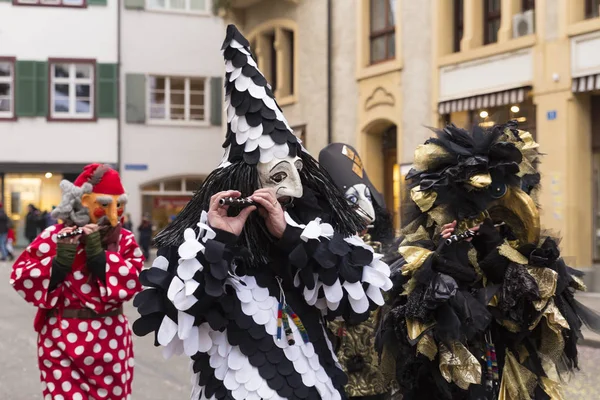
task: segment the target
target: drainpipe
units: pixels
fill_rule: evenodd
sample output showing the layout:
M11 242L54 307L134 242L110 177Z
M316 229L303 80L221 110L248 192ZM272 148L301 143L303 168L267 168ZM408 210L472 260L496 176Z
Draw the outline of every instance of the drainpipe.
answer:
M122 101L121 78L121 20L122 10L121 12L122 2L118 1L117 4L117 105L118 109L117 116L117 171L122 174L122 158L121 154L122 150Z
M327 0L327 132L328 144L333 143L333 134L332 127L333 123L332 118L333 118L332 105L332 93L333 89L332 84L332 18L332 0Z

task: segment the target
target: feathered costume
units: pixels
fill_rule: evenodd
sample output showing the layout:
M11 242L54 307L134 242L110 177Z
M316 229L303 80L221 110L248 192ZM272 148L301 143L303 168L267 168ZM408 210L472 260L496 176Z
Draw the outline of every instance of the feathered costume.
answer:
M166 355L185 353L192 358L193 378L192 399L229 399L244 400L277 399L343 399L347 379L337 361L325 328L325 319L344 318L366 319L371 311L384 302L381 290L390 290L389 268L355 233L363 229L361 221L350 208L327 174L300 145L276 103L270 86L257 68L247 41L234 26L230 25L222 48L226 62L226 97L227 123L226 153L222 164L210 174L190 202L176 219L157 239L160 249L152 268L141 273L140 281L148 288L133 301L142 317L133 324L134 332L139 335L155 332L156 344L165 346ZM280 241L270 235L262 218L254 213L247 219L240 237L213 229L207 223L206 215L211 195L235 188L247 197L260 187L257 164L297 155L304 165L299 174L303 189L303 197L295 199L285 212L287 227ZM228 212L235 215L233 206Z
M582 322L594 329L600 328L599 317L581 305L574 297L575 290L585 290L579 272L567 266L560 257L557 240L541 233L536 196L539 190L540 176L536 169L539 153L531 135L518 129L515 122L485 130L476 126L471 133L450 125L416 149L414 167L407 176L413 205L403 218L405 238L400 248L402 258L391 268L394 288L390 294L391 311L387 314L378 338L378 344L384 353L396 358L396 375L405 399L477 399L526 400L560 399L560 374L577 368L577 342L581 337ZM458 238L450 244L440 238L441 226L458 220L457 234L482 223L472 242Z

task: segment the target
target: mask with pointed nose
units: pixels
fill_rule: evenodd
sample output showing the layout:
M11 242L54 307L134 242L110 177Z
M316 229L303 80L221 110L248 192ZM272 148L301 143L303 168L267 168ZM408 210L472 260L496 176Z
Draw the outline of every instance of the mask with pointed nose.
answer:
M89 210L90 222L97 224L104 216L113 228L118 225L124 212L125 206L127 200L126 195L113 195L97 193L91 193L82 195L82 204Z
M303 167L302 160L298 157L293 157L289 156L283 159L273 158L269 163L259 163L257 167L259 175L259 183L262 188L274 188L278 199L290 198L290 199L303 197L303 190L300 173Z

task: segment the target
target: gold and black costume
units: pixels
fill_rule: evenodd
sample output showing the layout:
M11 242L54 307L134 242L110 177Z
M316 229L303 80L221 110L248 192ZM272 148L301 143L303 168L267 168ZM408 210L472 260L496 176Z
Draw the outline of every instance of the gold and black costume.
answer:
M577 345L583 322L595 329L600 327L598 316L579 303L574 296L575 291L585 289L580 272L568 267L560 256L557 240L541 232L537 200L541 177L537 171L538 147L529 133L519 130L515 121L485 130L477 126L471 132L449 125L416 149L414 167L407 176L412 206L403 207L404 239L400 247L402 258L392 266L393 289L389 298L390 311L385 316L378 338L378 348L396 359L396 377L405 400L419 399L546 400L560 399L560 375L577 368ZM442 226L457 220L456 236L444 241L440 237ZM468 230L479 225L476 233Z

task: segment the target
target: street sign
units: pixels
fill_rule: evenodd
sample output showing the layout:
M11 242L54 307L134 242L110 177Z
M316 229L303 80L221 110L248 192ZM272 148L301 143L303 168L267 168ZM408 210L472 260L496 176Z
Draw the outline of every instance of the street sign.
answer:
M552 110L547 112L547 119L550 120L555 120L557 117L557 112L556 110Z
M148 170L148 165L146 164L125 164L125 170L136 171L144 171Z

